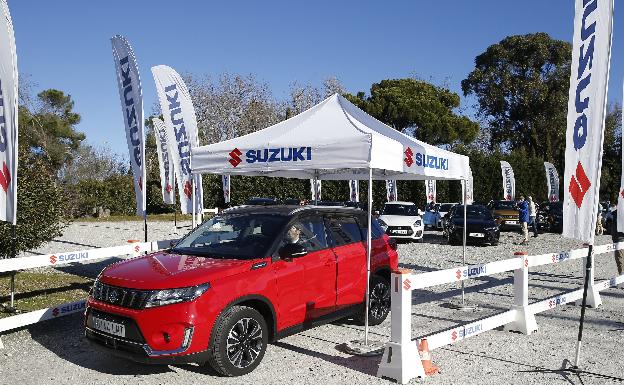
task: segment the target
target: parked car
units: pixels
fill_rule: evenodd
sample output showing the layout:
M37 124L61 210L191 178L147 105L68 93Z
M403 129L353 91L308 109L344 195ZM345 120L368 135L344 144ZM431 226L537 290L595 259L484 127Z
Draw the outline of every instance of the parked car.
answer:
M467 242L483 243L489 243L492 245L498 245L500 234L499 226L486 206L478 205L467 205L466 216L466 238ZM448 218L444 232L450 245L463 244L464 222L464 205L455 205L447 215Z
M96 280L88 298L85 315L85 335L94 345L110 353L140 362L170 364L191 362L208 363L219 373L226 376L237 376L251 372L262 360L268 342L334 320L353 315L361 321L365 318L366 256L365 238L368 215L360 209L331 207L239 206L228 210L201 224L170 249L112 264L103 270ZM390 309L390 272L398 268L396 242L391 241L378 224L373 220L369 323L374 326L385 320Z
M380 216L378 220L380 225L384 228L386 234L393 238L399 239L412 240L422 242L423 239L424 227L422 219L418 213L418 208L413 202L393 201L385 204Z
M539 209L537 213L537 224L539 228L549 232L554 232L561 233L563 230L563 202L545 202L539 206Z
M519 214L516 203L515 201L500 200L498 201L493 201L487 206L490 210L492 215L501 229L510 228L518 228L521 226L519 220Z
M438 225L436 226L440 229L443 229L443 224L444 218L451 209L453 207L459 203L440 203L439 214Z

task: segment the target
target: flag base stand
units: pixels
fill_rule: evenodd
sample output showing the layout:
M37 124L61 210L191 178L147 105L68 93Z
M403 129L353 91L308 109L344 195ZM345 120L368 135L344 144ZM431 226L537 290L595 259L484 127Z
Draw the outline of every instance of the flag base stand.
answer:
M464 311L468 312L469 311L477 311L478 307L477 305L470 305L463 301L456 301L452 300L448 302L443 304L445 307L456 310Z
M11 314L15 314L13 315L20 314L23 312L21 310L15 307L3 305L4 304L0 304L0 313Z
M385 346L385 342L371 340L369 339L367 344L365 340L355 340L348 342L343 345L343 350L347 353L354 355L363 356L379 356L383 354Z
M624 381L624 378L617 377L599 373L582 370L577 366L575 365L568 367L568 364L572 364L569 360L565 359L562 364L561 369L541 369L522 371L520 372L531 373L550 373L554 374L571 373L575 374L579 379L581 374L584 374L589 376L607 379L614 381Z

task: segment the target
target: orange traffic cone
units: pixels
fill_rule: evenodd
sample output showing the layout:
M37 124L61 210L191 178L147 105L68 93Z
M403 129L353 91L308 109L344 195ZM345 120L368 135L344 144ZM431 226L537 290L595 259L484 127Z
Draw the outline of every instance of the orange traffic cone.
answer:
M418 347L419 353L424 371L427 376L432 375L440 372L439 368L433 365L430 350L429 352L428 343L425 337L420 342Z

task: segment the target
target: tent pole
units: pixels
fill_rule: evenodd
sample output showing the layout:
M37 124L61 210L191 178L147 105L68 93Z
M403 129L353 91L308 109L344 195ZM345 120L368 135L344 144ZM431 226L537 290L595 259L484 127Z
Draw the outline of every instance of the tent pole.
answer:
M464 207L463 218L463 251L462 249L463 264L465 267L466 263L466 248L467 230L466 225L467 227L467 211L466 188L466 179L462 180L463 203ZM462 300L461 307L465 306L465 284L462 279Z
M196 193L195 186L196 180L194 174L192 180L193 184L192 191L192 229L196 228L195 227L196 221Z
M367 219L368 223L367 230L367 265L366 287L365 320L365 345L368 346L369 324L369 314L370 298L369 294L370 288L369 286L370 276L371 251L372 247L371 243L372 241L372 168L369 168L368 199L368 212Z

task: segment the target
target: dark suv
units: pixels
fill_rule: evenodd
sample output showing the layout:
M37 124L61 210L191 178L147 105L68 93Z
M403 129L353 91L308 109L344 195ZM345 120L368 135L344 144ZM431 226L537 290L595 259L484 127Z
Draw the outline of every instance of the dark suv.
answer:
M207 362L222 375L235 376L251 372L261 361L268 342L334 320L354 315L359 321L364 319L366 272L366 236L367 216L364 211L352 208L305 206L254 206L229 209L198 226L171 249L116 263L104 269L96 281L88 299L85 319L86 337L99 346L113 353L139 362L162 363ZM373 326L384 321L390 309L389 272L397 268L398 260L395 243L391 242L377 223L373 220L371 266L369 323Z

